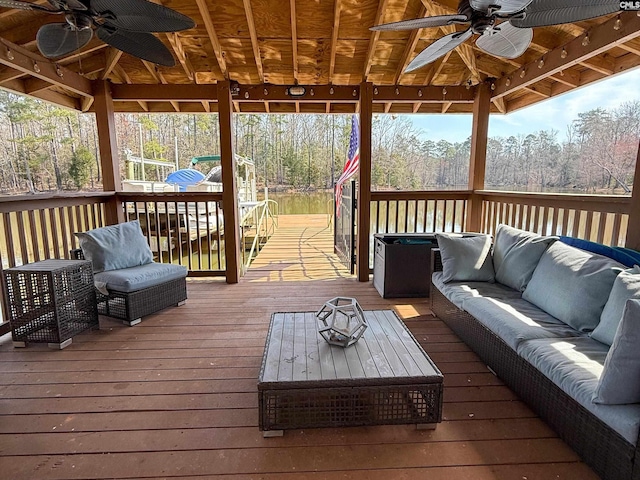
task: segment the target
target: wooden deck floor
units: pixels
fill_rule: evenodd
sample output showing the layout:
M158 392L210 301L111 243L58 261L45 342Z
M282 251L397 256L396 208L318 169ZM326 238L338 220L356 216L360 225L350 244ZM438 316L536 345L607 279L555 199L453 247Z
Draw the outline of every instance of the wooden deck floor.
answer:
M6 335L0 342L0 471L5 479L158 478L319 479L323 478L465 480L513 479L540 480L560 479L589 480L597 478L557 436L508 390L443 323L429 315L427 299L382 300L370 283L359 283L340 267L330 249L330 231L326 229L326 218L281 218L280 231L239 285L228 285L219 280L189 280L187 304L146 318L133 328L102 317L100 330L79 335L64 351L53 351L40 344L14 350ZM264 439L258 429L256 383L270 315L275 311L315 310L325 300L337 295L356 296L365 309L394 308L445 375L445 421L434 431L418 431L412 426L389 426L289 431L281 438Z

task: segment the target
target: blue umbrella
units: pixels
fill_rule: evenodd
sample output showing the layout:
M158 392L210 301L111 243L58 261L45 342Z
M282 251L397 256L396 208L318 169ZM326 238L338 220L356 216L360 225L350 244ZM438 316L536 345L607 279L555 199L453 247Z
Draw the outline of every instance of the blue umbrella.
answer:
M205 177L203 173L197 170L191 169L180 169L168 175L165 181L169 183L180 185L179 186L180 191L186 191L187 186L195 185L203 181Z

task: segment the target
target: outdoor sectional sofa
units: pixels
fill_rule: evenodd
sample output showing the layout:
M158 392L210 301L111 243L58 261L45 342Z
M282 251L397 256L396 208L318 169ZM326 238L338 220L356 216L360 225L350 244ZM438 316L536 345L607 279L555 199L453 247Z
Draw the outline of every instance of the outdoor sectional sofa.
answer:
M630 268L609 258L572 247L548 237L542 237L500 225L496 234L496 241L484 264L476 261L471 277L494 262L494 281L457 281L456 275L469 276L459 258L451 258L460 255L450 244L451 238L438 236L439 249L432 252L432 276L431 303L433 313L447 324L488 366L501 379L544 420L605 480L640 479L639 441L640 415L640 267ZM610 319L622 316L617 325Z

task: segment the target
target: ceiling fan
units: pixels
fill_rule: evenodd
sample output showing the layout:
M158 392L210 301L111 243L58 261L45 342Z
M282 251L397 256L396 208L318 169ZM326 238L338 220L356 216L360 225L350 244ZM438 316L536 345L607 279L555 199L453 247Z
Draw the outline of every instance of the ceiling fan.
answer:
M424 66L443 56L476 34L481 36L476 40L476 46L490 55L512 59L521 55L528 49L533 37L533 27L548 26L579 21L606 15L620 10L620 2L609 0L460 0L457 14L426 17L373 26L370 30L381 31L394 31L462 24L470 24L466 30L448 34L434 42L418 54L406 67L405 73L411 72Z
M62 57L85 46L92 39L94 28L98 38L108 44L134 56L164 66L175 66L175 61L171 53L163 43L150 32L173 32L192 28L196 25L192 19L167 7L144 0L47 0L49 5L43 5L17 0L0 0L0 7L40 11L52 14L64 15L65 22L45 24L37 32L36 39L38 48L45 57L52 58Z

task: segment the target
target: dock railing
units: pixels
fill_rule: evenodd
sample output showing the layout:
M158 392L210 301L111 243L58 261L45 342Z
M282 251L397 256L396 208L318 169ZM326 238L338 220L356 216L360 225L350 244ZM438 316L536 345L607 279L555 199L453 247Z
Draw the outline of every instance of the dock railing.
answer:
M278 224L278 205L275 201L268 199L260 201L246 211L241 219L241 253L243 261L243 274L248 269L252 261L262 248L270 236L273 235Z

